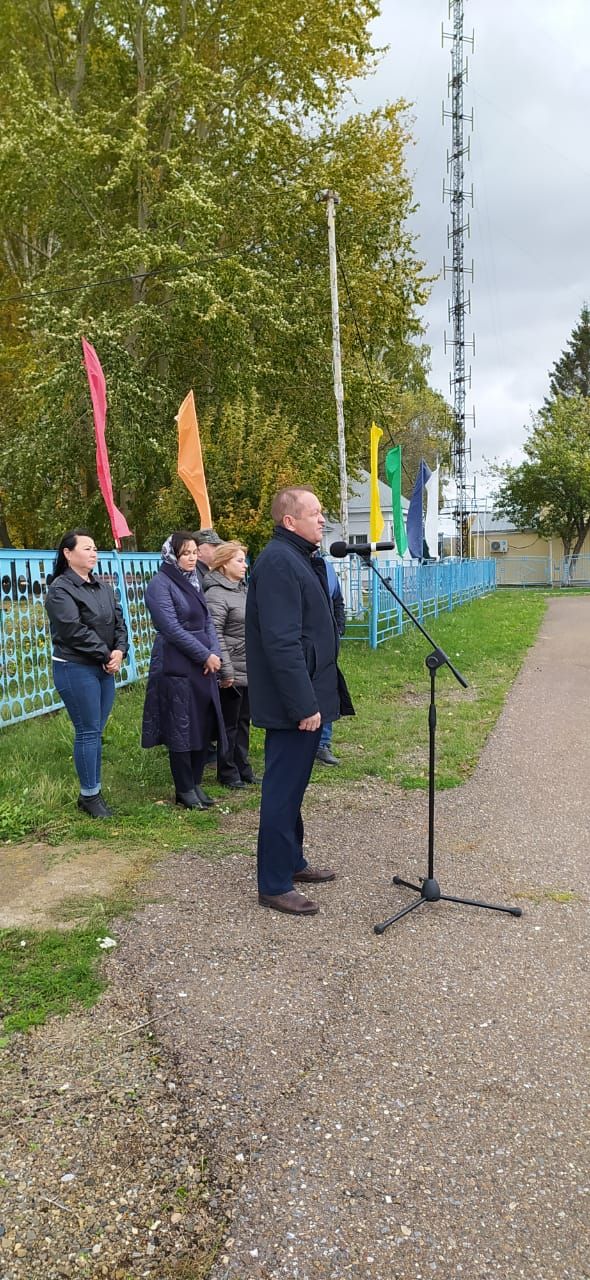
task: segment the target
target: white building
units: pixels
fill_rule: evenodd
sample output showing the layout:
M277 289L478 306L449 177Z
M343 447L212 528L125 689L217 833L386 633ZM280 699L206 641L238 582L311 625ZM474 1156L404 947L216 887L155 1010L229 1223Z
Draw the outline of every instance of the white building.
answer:
M363 472L360 480L351 482L349 488L348 514L349 518L349 543L368 543L370 539L370 474ZM393 517L391 488L382 481L378 481L381 509L384 520L384 528L380 541L394 541ZM322 548L327 552L332 541L342 540L342 529L339 520L332 521L327 519ZM409 503L402 497L402 508L405 520ZM388 558L396 558L397 552L387 552ZM407 552L405 558L410 558Z

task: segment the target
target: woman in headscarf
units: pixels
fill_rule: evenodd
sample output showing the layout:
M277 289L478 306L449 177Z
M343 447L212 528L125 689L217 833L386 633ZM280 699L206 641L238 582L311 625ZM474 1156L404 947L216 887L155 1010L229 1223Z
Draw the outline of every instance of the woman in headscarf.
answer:
M202 593L196 568L197 548L194 535L184 529L173 533L162 546L162 566L147 585L145 601L157 633L152 652L143 719L142 745L147 748L162 744L168 747L171 770L176 792L176 802L189 809L205 809L215 803L200 786L211 737L216 736L225 746L226 740L216 674L221 666L219 641Z

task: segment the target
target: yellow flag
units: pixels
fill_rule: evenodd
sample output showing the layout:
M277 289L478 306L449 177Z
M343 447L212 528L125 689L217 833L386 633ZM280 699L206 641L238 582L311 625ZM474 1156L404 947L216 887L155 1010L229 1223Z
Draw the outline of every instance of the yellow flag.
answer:
M197 417L193 391L191 390L181 405L177 415L178 431L178 473L194 499L200 514L201 528L212 528L212 518L206 484Z
M378 447L383 431L373 423L371 427L370 440L370 542L379 542L382 536L384 527L384 519L381 511L378 478Z

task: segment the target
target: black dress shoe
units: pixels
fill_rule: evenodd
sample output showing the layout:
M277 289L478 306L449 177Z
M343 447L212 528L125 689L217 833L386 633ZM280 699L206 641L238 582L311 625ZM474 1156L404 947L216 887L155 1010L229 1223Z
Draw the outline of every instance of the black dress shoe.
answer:
M216 804L215 800L204 791L200 785L195 784L194 790L202 805L206 808L212 807Z
M255 785L262 785L262 778L255 775L248 777L243 777L242 781L246 786Z
M316 760L328 765L336 766L340 764L340 760L335 757L328 746L323 746L318 749L316 753Z
M78 808L93 818L110 818L113 814L113 810L105 804L102 793L98 793L90 796L80 794L77 803Z
M204 810L207 806L202 802L197 793L196 788L190 791L183 793L176 793L175 798L176 804L180 805L187 809L193 809Z
M225 781L219 780L220 784L221 785L230 789L244 789L247 785L245 781L238 779L239 780Z

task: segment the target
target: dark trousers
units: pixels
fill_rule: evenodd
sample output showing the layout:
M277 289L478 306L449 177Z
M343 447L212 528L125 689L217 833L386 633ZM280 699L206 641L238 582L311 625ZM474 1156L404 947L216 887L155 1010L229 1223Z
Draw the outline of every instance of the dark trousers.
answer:
M185 794L193 789L195 785L200 785L209 749L208 744L203 748L197 751L191 751L181 752L169 751L170 767L177 794Z
M218 741L217 750L217 775L220 782L227 783L252 780L253 772L248 758L249 744L250 710L247 685L234 685L219 690L220 700L228 741L228 749L224 753Z
M79 778L81 794L89 796L97 794L101 786L102 733L113 705L115 690L114 676L106 673L101 667L82 664L71 661L55 661L53 665L54 684L62 699L75 730L73 755L75 767Z
M258 844L258 892L268 895L279 895L292 890L294 873L305 868L307 863L303 853L304 828L301 813L301 805L313 767L321 730L311 732L298 730L267 730L265 742L265 769L262 787Z

